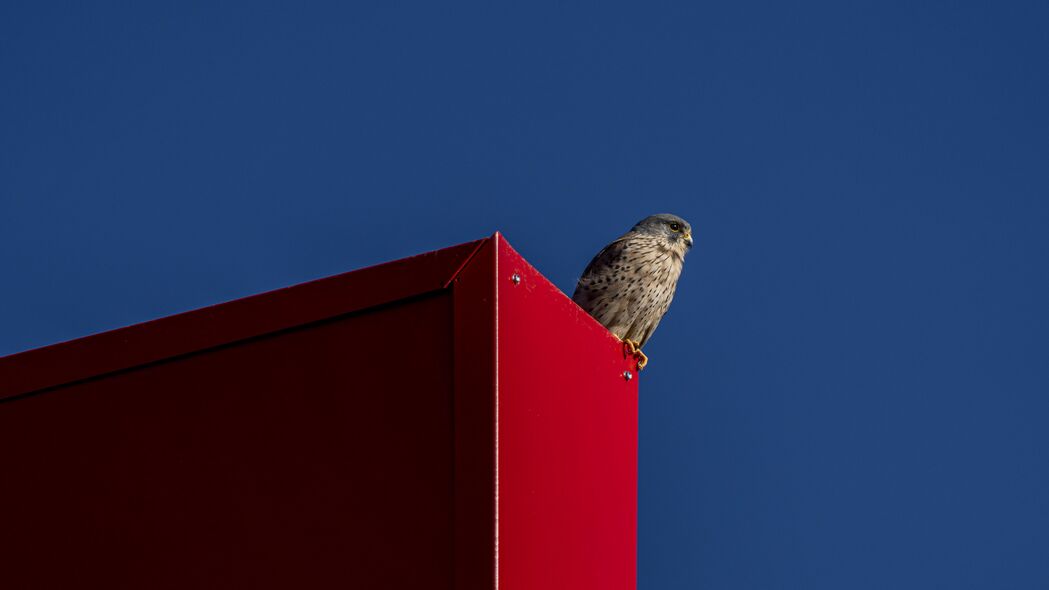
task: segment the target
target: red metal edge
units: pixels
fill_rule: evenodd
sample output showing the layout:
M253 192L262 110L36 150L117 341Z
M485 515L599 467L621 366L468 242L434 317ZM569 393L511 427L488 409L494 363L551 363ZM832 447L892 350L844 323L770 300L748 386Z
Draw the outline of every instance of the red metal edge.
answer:
M0 358L0 400L102 375L354 312L385 303L445 288L468 264L490 237L411 257L276 290L98 334L19 353Z
M454 362L454 422L453 589L471 590L497 587L496 483L497 315L497 285L498 267L497 244L504 240L498 233L486 240L453 282Z

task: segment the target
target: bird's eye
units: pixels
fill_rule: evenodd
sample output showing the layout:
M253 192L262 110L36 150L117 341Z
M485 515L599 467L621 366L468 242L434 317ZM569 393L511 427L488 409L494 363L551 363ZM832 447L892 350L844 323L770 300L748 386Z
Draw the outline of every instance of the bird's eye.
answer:
M671 230L675 232L679 232L681 230L681 226L677 223L673 221L670 225Z

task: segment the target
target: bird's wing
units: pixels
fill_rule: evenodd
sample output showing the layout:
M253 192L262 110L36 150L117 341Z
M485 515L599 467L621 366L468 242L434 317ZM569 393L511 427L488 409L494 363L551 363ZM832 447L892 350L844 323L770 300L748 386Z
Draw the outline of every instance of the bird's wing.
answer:
M627 236L623 236L605 246L589 263L578 280L573 299L586 309L587 295L587 287L596 279L608 272L615 260L620 257L624 249Z
M592 278L595 273L607 270L615 259L621 256L625 246L625 242L629 239L629 235L624 235L605 246L590 262L581 275L581 280L585 278Z

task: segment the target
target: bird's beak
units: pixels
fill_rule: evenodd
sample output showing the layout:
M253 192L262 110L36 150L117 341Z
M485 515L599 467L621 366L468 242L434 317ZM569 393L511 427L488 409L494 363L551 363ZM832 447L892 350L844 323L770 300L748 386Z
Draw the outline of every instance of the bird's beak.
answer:
M685 243L688 248L692 248L693 244L693 240L692 235L691 233L688 233L684 234L684 239Z

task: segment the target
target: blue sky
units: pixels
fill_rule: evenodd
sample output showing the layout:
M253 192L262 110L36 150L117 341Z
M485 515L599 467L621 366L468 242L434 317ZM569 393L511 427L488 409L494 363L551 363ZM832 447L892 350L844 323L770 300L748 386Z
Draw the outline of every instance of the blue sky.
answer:
M641 589L1042 588L1049 586L1049 233L1049 6L1044 3L743 2L725 3L287 3L3 3L0 7L0 219L0 354L10 353L465 241L502 229L517 249L565 291L598 248L650 212L674 212L692 221L698 238L670 313L646 349L653 362L642 376L639 580Z

